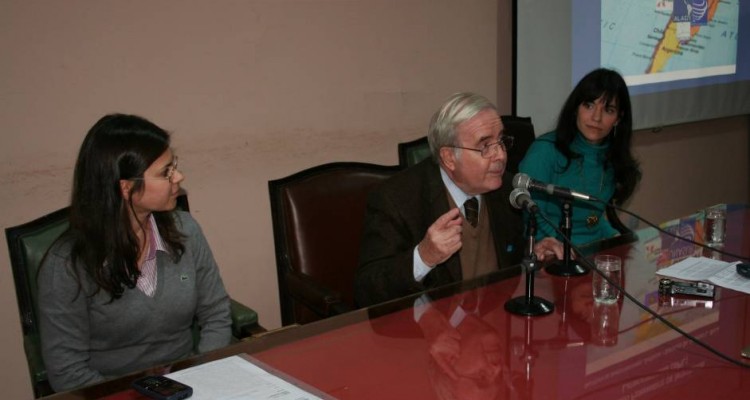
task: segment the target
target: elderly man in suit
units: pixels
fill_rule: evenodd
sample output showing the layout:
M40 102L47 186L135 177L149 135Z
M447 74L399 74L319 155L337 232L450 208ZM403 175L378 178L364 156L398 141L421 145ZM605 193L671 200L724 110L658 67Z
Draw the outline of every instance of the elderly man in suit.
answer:
M355 295L358 305L365 306L379 303L449 283L471 278L520 263L524 252L523 217L521 212L512 208L509 203L512 176L505 173L507 149L512 143L503 133L503 127L495 106L484 97L471 93L457 93L450 97L431 118L428 136L432 157L392 177L372 192L368 200L360 257L360 264L356 274ZM545 238L537 243L534 252L541 261L554 256L562 259L562 244L555 239Z

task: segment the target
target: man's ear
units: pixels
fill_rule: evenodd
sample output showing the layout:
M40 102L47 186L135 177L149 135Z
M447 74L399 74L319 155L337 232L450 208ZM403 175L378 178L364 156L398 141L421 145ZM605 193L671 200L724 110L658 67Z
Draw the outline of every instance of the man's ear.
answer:
M129 200L130 196L134 183L134 182L130 180L120 179L119 182L121 193L122 198L127 201Z
M452 171L455 169L456 159L456 155L453 148L446 147L442 147L439 152L440 158L440 162L447 170Z

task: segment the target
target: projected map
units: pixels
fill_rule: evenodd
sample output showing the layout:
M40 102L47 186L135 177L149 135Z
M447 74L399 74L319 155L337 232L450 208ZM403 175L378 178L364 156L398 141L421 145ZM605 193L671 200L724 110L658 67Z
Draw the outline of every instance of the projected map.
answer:
M740 0L602 0L601 11L601 66L616 66L624 76L629 86L712 76L734 74L736 70L739 7Z

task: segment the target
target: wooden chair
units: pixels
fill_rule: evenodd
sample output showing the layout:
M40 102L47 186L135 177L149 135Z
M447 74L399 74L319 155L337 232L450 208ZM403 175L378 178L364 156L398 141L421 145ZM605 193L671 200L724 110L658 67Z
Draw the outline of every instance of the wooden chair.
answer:
M269 189L276 255L280 305L283 325L298 323L304 324L354 309L354 275L357 268L367 195L378 184L401 169L397 166L389 166L352 162L338 162L325 164L310 168L281 179L269 181Z

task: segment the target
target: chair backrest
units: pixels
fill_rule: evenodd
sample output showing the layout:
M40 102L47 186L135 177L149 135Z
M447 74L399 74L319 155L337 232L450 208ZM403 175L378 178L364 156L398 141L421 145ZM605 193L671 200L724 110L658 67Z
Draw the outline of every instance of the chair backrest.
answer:
M534 128L530 117L523 117L505 115L501 116L504 127L504 134L514 138L513 146L509 149L506 170L513 174L517 174L519 165L535 138Z
M399 165L404 168L412 166L431 156L428 140L426 136L410 141L398 144L398 149Z
M6 236L16 289L19 310L24 335L38 333L36 314L37 295L36 286L36 275L42 260L52 243L67 229L69 209L64 208L24 224L6 229Z
M26 354L35 397L53 393L47 381L46 372L41 356L41 348L39 335L37 301L37 272L47 251L55 241L69 226L69 206L26 223L5 229L11 264L13 274ZM178 199L178 208L188 211L187 195L180 195Z
M363 228L367 194L378 184L399 171L401 167L352 162L338 162L325 164L310 168L281 179L269 181L269 185L282 319L284 325L295 323L307 323L329 316L327 310L319 310L299 300L308 296L301 290L318 291L312 295L320 297L328 293L336 294L349 308L354 308L353 284L359 256L360 244ZM337 299L319 298L323 303L331 303ZM303 287L299 285L300 281L312 284Z
M514 137L514 143L512 148L508 152L508 159L506 168L510 173L514 174L518 172L518 167L520 163L531 144L535 139L535 134L533 125L530 117L523 117L504 115L501 118L505 129L504 134ZM427 137L425 136L411 141L398 144L398 149L399 165L404 168L412 166L426 158L431 156L430 150Z
M30 375L35 397L39 397L53 393L47 381L46 372L42 359L37 314L37 286L36 282L37 272L42 260L50 246L68 227L69 208L64 208L24 224L5 229L14 280L19 311L24 339L24 349L26 353Z

